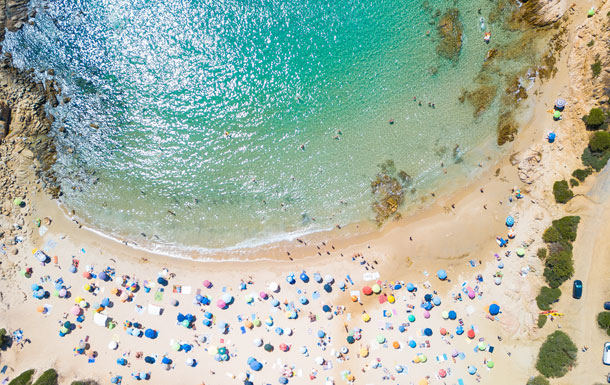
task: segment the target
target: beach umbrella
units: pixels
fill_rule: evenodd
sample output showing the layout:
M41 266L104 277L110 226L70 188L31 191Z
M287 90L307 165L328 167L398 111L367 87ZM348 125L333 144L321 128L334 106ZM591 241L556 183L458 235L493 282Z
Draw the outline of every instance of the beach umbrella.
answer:
M75 316L79 316L81 314L82 310L80 307L75 305L71 309L71 314Z
M323 365L325 361L321 356L317 356L315 359L315 362L319 365Z
M447 334L447 330L445 328L441 328L440 330L440 334L443 335L443 336Z
M382 334L378 334L380 335L377 335L376 340L379 344L383 344L386 340L386 339Z
M181 344L179 342L175 342L171 344L172 349L176 351L180 351L181 349Z
M428 385L428 383L427 379L421 379L418 383L418 385Z
M399 325L398 329L400 333L404 333L406 330L405 326L403 325Z
M125 366L127 364L127 360L126 359L121 357L122 358L118 358L116 362L117 362L118 365Z
M361 348L359 351L359 355L362 357L366 358L367 357L369 353L368 349L364 348Z
M216 304L217 304L217 307L221 309L225 309L227 306L226 302L221 299L219 299Z
M251 304L254 300L254 299L251 295L247 295L246 297L245 295L245 299L246 303Z
M183 351L187 352L191 351L192 347L190 344L184 344L182 345L181 346L182 350L185 350Z
M285 334L289 336L291 336L293 334L293 330L290 328L286 328L284 331Z
M434 307L433 306L431 302L425 302L423 305L423 307L424 309L429 311L430 310Z
M372 294L373 292L372 288L368 286L364 286L362 290L363 294L367 295L367 296Z
M487 365L488 368L493 368L494 366L494 362L492 360L488 360L486 365Z
M461 325L456 327L456 334L458 335L462 335L464 331L463 327Z
M105 272L101 272L98 274L98 278L103 281L107 281L108 277L106 273Z
M262 290L259 294L259 297L262 299L266 300L268 297L267 293L263 291Z
M188 358L186 361L187 366L194 367L196 364L196 360L192 358Z
M172 361L171 359L167 357L163 357L161 363L165 365L169 365L173 362Z
M83 277L86 279L90 279L91 278L91 274L87 271L84 271L83 273Z
M441 280L445 280L447 278L447 274L445 270L441 269L437 271L437 277Z
M468 296L470 299L474 299L475 298L475 294L474 290L470 289L468 291Z
M200 294L197 294L195 300L196 298L196 301L200 303L202 302L204 297Z
M445 369L440 369L438 373L438 374L441 378L445 378L447 375L447 373Z
M398 341L394 341L392 344L392 345L395 349L399 349L400 347L400 343Z
M330 306L326 305L323 305L322 310L325 312L330 312L331 310Z
M371 319L370 315L367 313L363 313L362 316L362 320L365 322L369 322Z
M157 338L158 334L157 331L149 328L147 329L146 329L144 334L147 338L152 339L153 339Z
M146 356L144 359L145 362L149 364L154 364L156 361L154 357L150 356Z
M403 373L404 369L405 368L401 365L396 365L395 368L396 372L399 373Z
M481 341L477 346L480 351L482 351L486 349L487 345L485 342Z
M354 337L352 336L348 336L346 339L346 340L349 344L353 344L355 341Z
M427 310L425 310L423 314L424 318L428 319L429 317L430 319L430 312Z
M442 311L441 315L443 319L448 319L449 317L449 313L446 311Z
M413 314L409 314L408 317L408 321L410 322L414 322L416 318L415 317Z
M387 296L384 294L383 294L378 297L378 300L381 305L382 304L386 302L387 300Z
M232 304L234 300L233 296L227 293L222 296L222 300L224 301L226 305Z
M559 109L563 109L566 105L567 104L566 100L562 98L558 98L555 102L555 107Z
M252 321L254 326L259 327L260 327L262 323L261 324L261 320L257 318L258 319L255 319Z
M168 283L168 281L162 277L158 277L157 279L157 283L163 286L166 286Z
M409 292L413 292L415 288L414 284L409 282L406 287Z
M272 306L277 307L280 305L280 301L274 298L271 302Z
M451 354L453 358L454 357L456 357L460 354L459 353L456 349L454 349Z
M77 270L76 266L72 265L69 268L69 272L72 273L76 273L77 271Z
M449 311L448 315L449 319L454 320L456 319L457 315L455 311L451 310L452 311Z
M280 379L278 380L280 384L288 384L288 379L286 377L282 376L278 378Z
M495 304L493 304L489 306L489 313L493 316L497 315L499 313L500 309L499 305Z
M59 288L58 294L60 298L64 298L67 294L67 290L65 288L61 288L60 290Z
M553 118L556 120L560 119L561 117L561 112L559 110L555 110L553 114Z
M509 216L507 217L505 222L507 227L511 227L513 226L515 222L514 223L514 218L511 216Z
M325 334L326 333L322 330L318 330L317 335L320 338L324 338Z
M343 354L347 354L349 351L348 347L347 346L343 346L340 348L340 352Z
M272 317L270 316L265 320L265 324L268 326L273 326L274 322Z
M323 280L320 274L319 273L315 273L314 276L314 281L318 283L321 283Z
M254 346L259 347L260 347L264 344L263 343L262 339L258 338L254 339L253 342Z
M270 343L266 343L264 346L264 350L268 352L272 352L274 349L274 348Z
M308 350L306 346L301 346L300 349L300 353L304 355L307 355L308 354Z
M211 319L213 318L213 314L211 312L207 311L204 313L204 317L207 319Z
M90 305L85 301L84 300L80 302L79 306L82 308L86 308Z
M279 290L279 286L277 282L271 282L269 285L269 290L272 292L278 292Z
M148 373L144 372L140 372L139 375L141 379L147 380L148 378Z
M392 304L395 303L395 299L394 295L388 295L387 297L387 301Z
M414 348L415 348L417 344L416 344L415 340L410 340L408 344L409 344L409 347Z
M378 294L381 292L381 286L378 284L374 284L372 287L373 293Z
M332 291L332 286L330 284L326 283L325 283L323 287L324 289L327 293L331 293Z
M202 323L204 326L209 326L207 327L211 326L212 322L210 319L204 319L203 318Z
M300 278L304 283L308 283L309 281L309 277L304 271L300 274Z
M185 316L181 313L178 313L177 317L177 321L180 323L181 323L185 320Z
M424 334L427 336L432 336L433 332L431 328L427 328L425 329L424 330Z
M494 283L497 285L500 285L502 282L502 277L498 276L497 275L494 279Z
M101 302L101 306L104 307L108 307L110 303L110 301L108 297L104 298L103 298Z
M467 333L468 338L470 339L474 339L475 337L475 333L473 329L469 329Z
M284 330L280 327L276 327L275 331L278 335L282 335L284 334Z
M439 306L441 304L441 300L439 296L435 296L432 301L432 302L435 306Z
M284 343L280 343L279 348L281 351L285 352L289 350L289 349L288 345Z
M118 348L118 343L115 341L111 341L108 346L108 347L110 350L114 350Z
M300 302L302 305L306 305L309 301L308 300L305 296L301 296L300 298Z
M295 274L290 274L286 277L286 281L290 284L292 285L293 284L296 282L294 275Z
M334 279L330 274L326 274L328 275L325 275L324 279L325 283L330 284L334 283L335 280Z
M203 286L206 288L211 288L212 286L212 285L211 281L210 281L206 279L206 280L203 281Z
M474 375L477 371L477 368L475 366L471 365L468 368L468 372L470 375Z
M37 308L37 312L42 313L44 313L46 309L44 306L38 306Z
M520 248L516 250L517 256L522 257L525 255L525 250L524 248Z
M111 376L110 382L113 384L117 384L119 380L119 377L117 376L113 376L112 378Z
M176 307L177 306L179 305L179 301L176 299L172 299L170 302L171 305ZM201 302L199 299L198 302Z

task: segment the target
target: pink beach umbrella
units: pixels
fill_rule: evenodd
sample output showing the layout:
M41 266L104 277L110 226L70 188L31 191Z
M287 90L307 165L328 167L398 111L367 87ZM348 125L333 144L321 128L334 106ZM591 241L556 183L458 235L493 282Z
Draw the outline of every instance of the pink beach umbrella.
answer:
M442 369L440 369L438 373L441 378L445 378L447 374L446 370Z
M267 299L267 294L263 291L262 290L259 294L260 298L265 299Z
M468 292L468 296L470 299L474 299L475 297L475 293L473 289L469 287L467 288Z
M74 316L78 316L80 315L82 310L81 309L79 306L76 305L71 308L71 312Z
M204 280L203 282L203 286L206 288L210 288L212 284L209 280Z
M424 318L428 319L429 317L430 319L430 312L427 310L425 310L424 313Z
M217 306L221 309L225 309L227 305L226 306L226 302L221 299L219 299L216 304L217 304Z

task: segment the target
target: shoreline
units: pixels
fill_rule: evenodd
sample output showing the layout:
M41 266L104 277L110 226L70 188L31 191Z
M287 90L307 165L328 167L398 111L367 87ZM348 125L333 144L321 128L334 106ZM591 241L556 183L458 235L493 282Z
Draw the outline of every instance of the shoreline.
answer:
M478 307L490 305L487 295L502 304L504 315L501 322L480 325L485 336L504 335L503 352L512 350L512 358L493 356L496 364L493 375L501 383L525 382L533 370L537 347L550 328L540 331L534 327L538 309L534 299L541 280L541 263L534 254L542 233L552 219L558 218L564 209L556 204L550 191L552 181L571 171L580 161L578 157L588 135L579 119L579 113L587 109L573 92L574 80L569 63L574 49L569 38L577 33L581 21L569 21L568 47L563 50L556 77L535 86L532 117L497 161L464 186L448 194L440 194L435 201L398 221L386 224L382 230L350 237L335 237L348 232L349 228L306 238L307 245L296 242L282 242L270 250L255 250L254 256L266 256L271 260L203 261L171 258L136 250L78 225L62 214L63 210L38 187L38 191L29 198L26 217L27 238L14 256L9 253L1 268L11 272L12 288L4 287L2 326L13 328L20 326L27 330L34 344L21 351L10 351L7 356L15 375L32 366L54 365L67 380L93 374L99 378L116 368L108 358L100 357L101 365L83 367L74 360L61 360L59 354L51 356L56 346L44 346L45 330L35 330L38 322L55 323L46 319L59 317L59 309L40 321L32 309L32 300L25 293L30 282L19 277L18 270L33 263L28 249L41 247L50 240L60 240L56 252L61 266L66 266L70 255L77 256L82 264L111 265L119 271L137 272L138 277L155 276L155 272L169 264L184 283L197 283L209 275L215 282L254 275L256 283L275 280L285 287L283 276L290 271L322 269L336 276L349 273L359 282L363 281L356 274L378 271L383 279L410 279L419 284L434 280L434 288L444 296L465 280L471 280L474 269L467 265L468 259L483 261L476 272L489 279L497 263L493 253L500 253L493 236L506 234L504 218L513 214L517 223L518 235L508 248L513 251L519 244L528 244L525 258L501 257L506 263L503 286L486 285L486 298ZM563 121L554 123L546 112L557 96L567 96L569 104ZM594 229L600 218L595 218L596 206L584 198L566 205L565 212L578 212L585 209L594 220L594 224L582 223ZM172 371L165 373L159 369L152 382L177 380L193 383L193 374ZM579 367L562 380L585 375L593 380L601 370L579 359ZM332 304L345 306L356 315L362 308L335 293ZM48 217L53 220L42 237L30 219ZM448 271L451 282L441 282L422 273L433 273L442 268ZM357 383L376 383L374 372L356 372ZM564 285L560 310L575 305L569 297L569 281ZM580 231L575 248L577 254L584 238L590 244L595 233ZM604 180L595 174L580 188L584 193ZM544 136L551 128L559 134L555 145L544 143ZM113 334L107 331L102 338L94 341L104 357L106 339ZM525 199L506 200L515 186L524 192ZM578 326L579 312L561 321L570 330L570 322ZM330 330L342 330L341 322L321 321ZM602 333L592 325L586 337L592 341ZM529 277L536 275L536 280L525 280L520 273L524 267L531 268ZM339 370L350 366L349 361L328 372L339 378ZM366 311L383 307L365 298ZM584 15L587 4L580 4L571 14ZM59 343L64 349L79 338L73 336ZM577 270L600 265L577 261ZM227 379L205 374L214 383L226 383ZM364 255L367 265L359 265L353 255ZM134 316L118 309L118 319ZM35 273L48 271L51 266L35 268ZM291 357L296 362L304 366L304 358ZM416 375L422 373L418 366L410 366ZM131 345L135 340L122 340L121 344ZM41 359L35 348L48 355ZM171 320L162 326L169 330ZM602 275L602 268L591 273ZM579 310L590 312L582 304ZM604 250L603 245L597 245L597 250ZM27 361L36 357L34 365ZM247 353L254 349L242 347ZM81 294L75 285L73 292Z

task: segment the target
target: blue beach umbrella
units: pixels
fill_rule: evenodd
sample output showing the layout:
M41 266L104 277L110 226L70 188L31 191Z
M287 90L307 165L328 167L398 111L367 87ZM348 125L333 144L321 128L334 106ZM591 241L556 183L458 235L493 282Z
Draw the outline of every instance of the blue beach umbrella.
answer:
M213 314L210 312L205 312L204 315L204 317L208 319L212 319L213 318Z
M330 306L326 305L323 305L322 310L325 312L330 312L331 310Z
M441 280L445 280L447 278L447 274L445 270L441 269L437 271L437 277Z
M161 360L162 364L163 364L167 365L172 363L172 360L171 359L167 357L163 357L162 362Z
M278 378L280 379L278 380L280 384L284 384L282 385L288 384L288 379L286 377L282 376Z
M408 291L410 292L414 291L415 287L413 284L414 283L409 283L411 282L407 283L407 287L406 285Z
M146 356L144 360L146 363L150 364L154 364L156 360L155 359L154 357L150 356Z
M304 305L308 304L309 301L308 300L305 296L301 296L300 298L300 302L303 306Z
M332 291L332 286L330 284L326 283L323 287L324 289L327 293L331 293Z
M295 284L296 281L295 278L294 274L290 274L286 277L286 281L290 284Z
M477 371L477 368L475 366L471 365L468 368L468 372L470 375L474 375Z
M320 283L324 280L323 279L319 273L315 273L314 276L314 278L315 282Z
M514 224L514 218L512 216L508 216L506 219L506 226L508 227L512 227Z
M127 360L124 358L118 358L116 362L117 362L118 365L125 366L127 364Z
M433 329L427 328L425 329L424 330L424 334L427 336L432 336L433 333L432 330Z
M300 278L304 283L308 283L309 281L309 277L304 271L300 274Z
M154 330L149 328L150 329L146 329L145 334L146 337L152 339L153 339L157 338L158 334L157 331Z
M493 316L497 315L499 313L500 309L499 305L495 304L493 304L489 306L489 313Z
M456 329L456 334L458 335L462 335L464 332L464 330L462 326L457 326Z
M409 343L409 347L414 348L415 348L417 344L416 344L415 340L410 340Z
M324 338L325 334L326 333L322 330L319 330L317 333L318 337L320 338Z
M280 327L276 327L275 331L278 335L282 335L284 334L284 330Z
M272 306L277 307L281 304L280 303L279 300L278 300L274 298L271 302Z
M448 315L449 315L449 319L454 320L456 319L457 315L455 311L451 310Z
M426 302L423 304L423 308L426 310L431 310L433 306L432 303L428 302Z
M405 329L404 325L400 325L398 329L399 329L399 332L404 333L406 329Z
M432 301L435 306L439 306L441 304L441 300L439 296L435 296Z

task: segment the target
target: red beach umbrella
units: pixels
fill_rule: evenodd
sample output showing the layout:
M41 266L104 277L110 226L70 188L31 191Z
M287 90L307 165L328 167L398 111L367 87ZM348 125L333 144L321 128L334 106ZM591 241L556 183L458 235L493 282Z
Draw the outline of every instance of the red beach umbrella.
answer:
M475 334L474 330L470 329L471 330L468 330L467 334L468 338L473 339L475 338Z
M367 295L367 296L372 294L373 292L372 288L369 286L364 286L362 290L363 294Z

